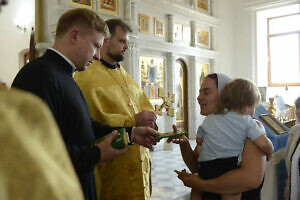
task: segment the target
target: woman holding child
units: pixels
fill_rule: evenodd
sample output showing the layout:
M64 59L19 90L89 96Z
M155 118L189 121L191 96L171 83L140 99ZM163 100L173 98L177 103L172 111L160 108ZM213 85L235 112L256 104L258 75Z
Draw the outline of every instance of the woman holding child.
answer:
M208 198L213 199L230 199L252 199L250 200L260 199L260 188L256 190L248 192L243 192L256 188L261 184L264 173L266 159L264 155L269 154L273 151L273 147L265 136L264 129L249 116L253 115L255 105L259 102L259 97L256 91L256 87L249 81L241 79L235 80L229 87L225 87L227 95L220 98L220 95L226 83L230 82L230 78L224 74L212 74L207 76L201 86L198 101L200 105L202 115L211 115L203 123L204 127L200 126L198 134L197 142L201 143L203 152L200 152L201 170L199 170L198 150L193 151L186 137L182 136L179 138L171 138L167 140L180 144L182 156L186 164L192 173L196 173L200 172L200 176L183 172L179 174L179 178L183 181L185 185L192 188L191 199L204 199ZM218 129L212 124L206 123L212 121L212 118L217 118L218 124L229 114L236 118L233 121L240 118L243 122L247 121L246 125L240 125L241 130L235 132L247 132L238 140L238 152L242 152L242 161L239 167L237 164L238 156L235 151L231 156L225 155L226 160L221 156L222 159L204 159L202 154L207 153L207 149L211 148L214 153L216 144L218 145L233 133L235 125L231 123L232 129ZM214 137L224 137L217 143L212 144L207 144L209 140L210 130L216 131L215 136L210 137L212 142ZM241 95L235 94L235 99L229 98L231 95L227 94L233 91L237 93L237 89ZM228 102L236 101L238 95L240 98L238 104L228 104ZM207 133L206 138L203 141L204 135L200 133L203 128ZM243 97L248 94L253 100L248 101L248 98ZM227 112L223 115L218 115L220 111L224 112L224 110ZM213 160L213 165L210 163L206 165L206 161L211 162ZM221 169L222 172L214 173ZM223 105L223 109L220 109L220 105ZM224 109L224 104L226 104L226 109ZM245 142L244 151L242 149ZM205 177L208 173L210 177ZM231 143L229 146L231 149Z

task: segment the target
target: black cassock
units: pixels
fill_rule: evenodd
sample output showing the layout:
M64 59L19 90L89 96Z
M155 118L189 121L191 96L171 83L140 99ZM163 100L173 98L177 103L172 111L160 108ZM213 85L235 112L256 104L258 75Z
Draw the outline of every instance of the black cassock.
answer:
M59 127L64 141L76 172L78 176L86 199L92 200L97 199L94 172L94 168L97 162L99 162L101 155L100 149L94 145L95 140L113 131L115 128L110 127L91 120L86 102L78 86L72 77L73 69L71 65L61 56L52 50L48 49L42 57L34 60L22 68L14 80L12 86L21 89L31 92L44 100L48 105L54 116Z

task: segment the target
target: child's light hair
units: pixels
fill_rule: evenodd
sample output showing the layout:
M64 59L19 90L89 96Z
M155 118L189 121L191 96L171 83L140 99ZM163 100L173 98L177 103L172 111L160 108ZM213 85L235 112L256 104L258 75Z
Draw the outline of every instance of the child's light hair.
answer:
M242 112L244 108L253 106L257 105L260 101L261 96L259 91L258 89L252 81L244 79L236 79L226 84L221 93L220 100L220 104L221 112L224 113L226 108L228 110L233 110L237 111Z

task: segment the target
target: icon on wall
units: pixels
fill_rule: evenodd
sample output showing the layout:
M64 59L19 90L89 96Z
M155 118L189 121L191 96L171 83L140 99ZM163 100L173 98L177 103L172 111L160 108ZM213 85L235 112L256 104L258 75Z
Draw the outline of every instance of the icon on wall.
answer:
M142 56L140 56L140 60L139 63L141 71L141 86L149 99L155 99L159 98L159 89L160 87L163 92L165 87L164 80L164 58Z
M88 8L92 8L93 6L93 0L71 0L71 3L74 5L80 6Z
M204 47L209 47L209 32L204 30L198 30L197 35L197 44Z
M174 27L174 40L181 41L182 41L182 34L183 26L184 25L175 23L173 29Z
M180 62L176 62L175 67L175 107L177 108L176 117L176 122L178 126L179 122L181 125L179 126L183 126L184 122L184 84L183 75L184 73L182 64Z
M146 15L142 14L139 14L139 28L140 32L145 33L149 33L150 31L150 17Z
M205 12L209 12L209 0L197 0L197 9L198 9Z
M99 0L100 6L100 11L101 11L112 14L117 15L118 13L118 0Z
M154 31L155 29L154 34L155 36L164 37L164 20L156 18L154 18L154 27L155 27Z
M266 94L267 88L265 87L258 87L259 91L261 95L261 100L262 102L266 102Z
M190 43L191 41L191 27L189 26L183 26L183 42L185 42Z
M201 88L201 84L202 84L206 76L210 73L209 70L209 64L204 64L200 63L198 64L199 68L199 73L200 71L199 76L199 88Z

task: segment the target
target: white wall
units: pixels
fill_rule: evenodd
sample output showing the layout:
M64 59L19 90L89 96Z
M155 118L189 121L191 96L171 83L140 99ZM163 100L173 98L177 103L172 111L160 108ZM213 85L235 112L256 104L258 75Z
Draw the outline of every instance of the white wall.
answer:
M255 81L255 75L253 72L252 51L252 42L253 38L252 35L253 31L252 26L252 18L251 11L245 9L244 6L243 1L239 0L234 0L234 4L235 14L234 18L235 20L234 24L235 30L235 44L234 65L234 77L245 78L251 79L251 80Z
M257 69L256 56L256 11L262 9L270 8L276 6L296 2L296 0L222 0L215 0L215 15L219 20L219 26L216 31L216 51L220 53L218 61L214 71L219 72L224 72L234 77L248 78L261 85L257 79L257 74L259 74L260 67Z
M216 32L216 49L220 54L215 71L218 72L223 72L235 78L240 77L244 78L248 78L254 80L255 76L253 72L252 49L252 29L251 22L252 16L250 11L244 8L244 2L240 0L216 0L215 4L216 8L215 14L219 21L219 26Z
M10 85L18 71L23 64L23 59L19 59L19 53L23 52L24 49L29 48L30 32L32 26L34 26L34 10L35 0L23 0L21 1L9 1L8 5L2 7L0 15L0 52L0 58L1 62L0 69L0 80L5 82ZM16 23L20 24L22 26L26 26L26 32L17 28Z
M222 72L232 76L234 72L234 48L235 50L234 41L234 15L232 14L234 11L233 5L234 0L216 0L215 4L214 5L216 6L215 11L215 15L219 20L219 26L216 30L216 37L215 35L216 40L215 43L216 51L219 52L219 58L216 62L215 68L214 71L217 72Z

